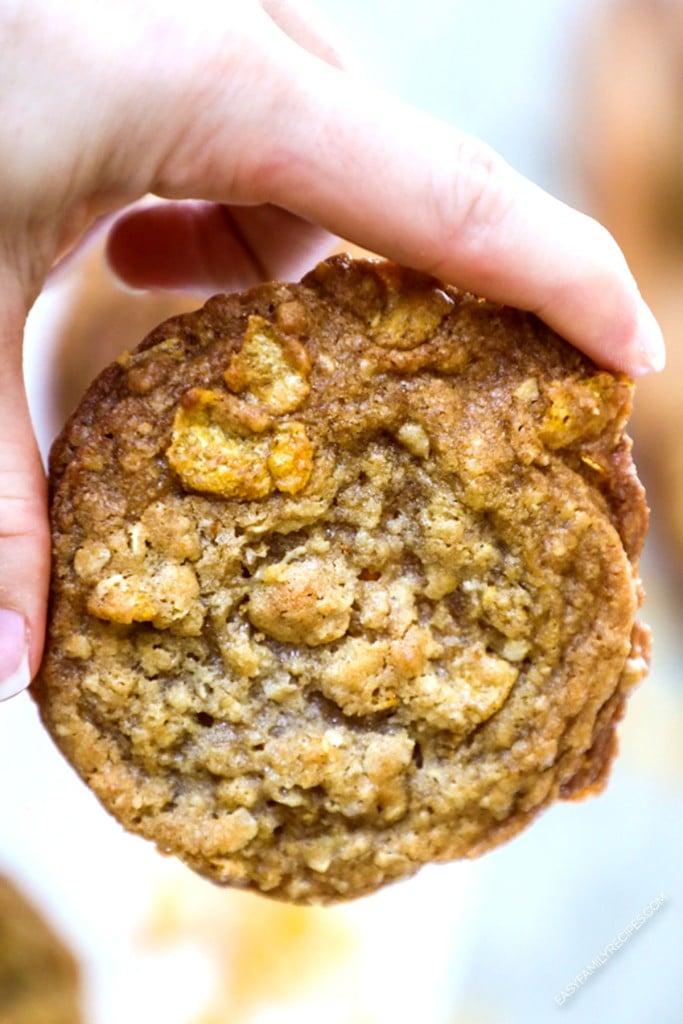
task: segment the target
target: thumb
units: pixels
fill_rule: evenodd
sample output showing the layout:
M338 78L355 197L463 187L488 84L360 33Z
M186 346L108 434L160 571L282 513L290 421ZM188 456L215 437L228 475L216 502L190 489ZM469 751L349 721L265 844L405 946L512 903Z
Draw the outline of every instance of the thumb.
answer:
M46 512L46 482L31 423L23 381L22 362L22 339L26 308L21 288L15 276L0 267L0 357L3 363L0 378L0 701L12 696L28 685L38 666L42 652L49 567L49 535Z

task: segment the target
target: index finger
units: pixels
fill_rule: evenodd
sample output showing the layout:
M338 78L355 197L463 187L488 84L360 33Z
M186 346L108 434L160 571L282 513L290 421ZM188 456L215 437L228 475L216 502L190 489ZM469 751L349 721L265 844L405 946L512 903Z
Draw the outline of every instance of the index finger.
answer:
M376 89L315 60L303 58L307 65L287 117L280 120L283 129L270 134L254 179L260 183L262 198L287 208L372 251L433 274L490 299L535 312L566 339L602 365L636 375L663 368L665 357L662 335L614 239L596 221L562 203L512 169L503 159L482 143Z

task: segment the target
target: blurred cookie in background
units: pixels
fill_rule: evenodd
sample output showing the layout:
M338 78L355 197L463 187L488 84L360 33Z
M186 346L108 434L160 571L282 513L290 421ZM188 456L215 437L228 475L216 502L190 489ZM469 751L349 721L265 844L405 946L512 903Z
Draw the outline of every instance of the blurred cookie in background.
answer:
M581 47L581 83L577 129L578 157L584 207L611 231L623 249L643 294L659 321L667 341L668 363L665 372L639 381L631 426L637 463L653 506L653 526L660 531L663 547L675 551L675 569L683 582L683 285L683 2L679 0L619 0L590 6Z
M431 1024L491 1024L498 1018L460 1014L454 997L467 962L469 922L477 901L468 875L455 865L425 870L408 884L398 884L362 900L331 907L298 907L211 885L176 862L164 861L164 869L149 891L149 903L136 929L133 948L137 963L159 966L159 979L168 978L184 952L186 982L194 986L195 1010L182 1018L182 1024L350 1024L402 1024L413 1020Z
M194 942L212 965L213 984L207 1003L191 1024L250 1024L269 1008L278 1020L296 1019L297 1012L305 1018L310 1006L324 1007L325 1014L334 1013L334 1004L344 1000L344 987L353 984L354 959L358 956L359 942L350 922L340 913L319 908L300 908L281 903L253 900L250 896L208 886L183 871L177 871L154 894L148 922L139 938L144 949L167 951L180 943Z
M80 972L76 961L61 939L35 908L7 877L0 875L0 1023L5 1024L80 1024L84 1020L80 1007Z

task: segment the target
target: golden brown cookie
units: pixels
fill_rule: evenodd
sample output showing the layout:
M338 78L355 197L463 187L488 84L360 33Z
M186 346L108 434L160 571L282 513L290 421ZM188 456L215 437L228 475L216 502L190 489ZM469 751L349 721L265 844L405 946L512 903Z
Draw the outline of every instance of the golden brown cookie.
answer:
M334 257L297 284L269 283L242 295L215 297L202 310L167 321L96 380L53 448L51 464L54 559L48 647L34 693L55 742L118 820L214 880L305 903L350 898L412 873L423 863L477 854L518 832L549 802L601 785L615 749L614 730L628 691L647 669L648 633L634 621L641 598L637 562L648 515L624 431L633 385L598 369L532 316L487 302L392 264Z
M83 1019L80 1010L80 973L73 957L61 940L38 912L5 876L0 875L0 1021L4 1024L78 1024Z

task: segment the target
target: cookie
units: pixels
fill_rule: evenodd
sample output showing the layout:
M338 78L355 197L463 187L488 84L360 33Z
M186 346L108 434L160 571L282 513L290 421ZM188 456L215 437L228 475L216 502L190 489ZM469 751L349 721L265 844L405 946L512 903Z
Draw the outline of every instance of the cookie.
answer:
M348 899L413 873L426 862L476 855L515 834L549 803L600 788L615 749L615 727L629 691L647 669L648 632L634 620L642 598L637 565L648 514L624 430L632 395L631 381L598 369L531 315L504 308L393 264L338 257L321 264L299 284L269 283L241 295L213 297L200 311L170 319L98 377L54 446L51 458L53 569L49 633L44 663L33 688L44 722L71 763L118 821L212 880L303 903Z
M72 954L39 913L5 876L0 875L0 1021L4 1024L78 1024L83 1019L80 1010L80 972Z

